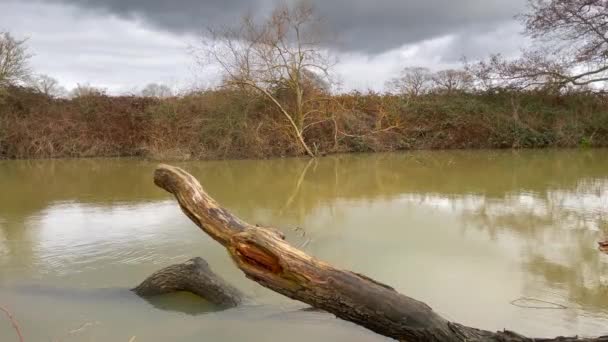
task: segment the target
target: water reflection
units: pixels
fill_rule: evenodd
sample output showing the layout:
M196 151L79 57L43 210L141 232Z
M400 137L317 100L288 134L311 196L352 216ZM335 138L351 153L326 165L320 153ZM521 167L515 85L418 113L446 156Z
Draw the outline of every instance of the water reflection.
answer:
M464 151L335 156L316 160L302 159L249 161L184 162L176 163L194 174L212 196L250 222L281 227L293 243L304 245L307 252L343 267L366 273L430 304L449 318L488 329L510 328L532 335L583 334L605 333L608 316L608 257L597 252L596 242L608 232L608 150L548 151ZM19 303L27 323L42 333L51 326L40 325L31 313L36 302L14 294L7 296L2 289L27 282L54 286L88 289L115 286L132 286L154 270L171 263L183 261L195 255L205 256L218 272L260 302L291 310L297 305L250 282L235 269L221 248L194 228L167 194L152 185L151 175L156 163L137 160L110 160L0 161L0 184L5 193L0 199L0 296ZM530 297L566 305L567 310L538 311L513 307L509 302L520 297ZM130 306L143 317L165 320L167 315L148 309L190 307L179 298L157 303L156 307ZM124 328L115 311L103 306L95 318L110 320L119 332ZM351 329L322 316L330 336ZM76 318L68 316L58 325L73 325ZM224 312L217 317L233 317L233 312ZM216 339L228 338L215 329ZM286 322L266 322L276 328Z
M162 310L174 311L191 315L197 315L205 313L216 312L223 309L215 307L213 305L197 296L190 293L181 292L160 296L156 296L144 299L149 303L156 308Z
M505 196L504 200L485 201L480 205L465 214L466 218L473 221L476 228L485 231L494 239L518 239L521 247L522 264L527 280L525 292L530 295L547 296L542 292L553 291L553 296L570 303L570 307L588 314L606 314L608 310L608 257L598 252L596 242L604 237L606 232L608 219L608 182L604 179L582 179L570 189L547 189L544 193L534 194L512 194Z

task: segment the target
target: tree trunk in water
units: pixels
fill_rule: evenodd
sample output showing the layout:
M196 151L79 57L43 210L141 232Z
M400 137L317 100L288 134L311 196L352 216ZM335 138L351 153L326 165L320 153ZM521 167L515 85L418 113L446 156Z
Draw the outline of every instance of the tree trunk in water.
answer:
M180 291L190 292L199 296L214 304L224 308L234 307L242 303L243 297L242 293L213 272L205 260L199 257L196 257L184 263L169 266L154 273L131 291L142 297L148 297Z
M439 342L466 341L608 341L608 336L590 339L567 338L531 339L509 331L497 332L481 330L450 322L436 313L426 304L399 293L389 286L357 273L339 269L310 256L287 243L278 231L248 224L221 207L206 194L197 180L182 169L166 165L161 165L155 170L154 183L174 195L184 213L207 234L225 247L237 266L251 279L266 287L293 299L301 301L319 309L329 312L342 319L352 322L385 336L404 341L435 341Z

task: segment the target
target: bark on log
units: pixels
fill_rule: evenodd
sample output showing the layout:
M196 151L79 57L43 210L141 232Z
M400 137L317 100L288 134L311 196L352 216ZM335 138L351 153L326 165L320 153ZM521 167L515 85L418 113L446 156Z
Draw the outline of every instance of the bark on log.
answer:
M210 236L225 247L237 266L251 279L266 287L293 299L301 301L314 307L331 313L340 318L357 324L385 336L404 341L435 341L439 342L472 341L608 341L608 336L587 339L575 337L571 338L531 339L509 331L494 332L472 328L446 320L424 303L399 293L389 286L357 273L337 268L310 256L287 243L282 235L275 230L248 224L218 205L203 189L195 178L180 168L160 164L154 174L154 183L174 195L184 213L199 227Z
M131 290L141 297L148 297L181 291L185 291L190 292L203 298L215 305L225 308L234 307L242 303L243 299L242 293L213 272L206 261L200 257L196 257L181 264L172 265L155 272L136 287Z

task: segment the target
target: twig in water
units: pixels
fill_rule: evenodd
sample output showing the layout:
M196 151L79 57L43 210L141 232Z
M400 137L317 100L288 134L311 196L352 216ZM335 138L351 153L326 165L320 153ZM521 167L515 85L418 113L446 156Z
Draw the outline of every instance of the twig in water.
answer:
M0 311L3 311L6 315L10 321L13 327L16 332L20 342L24 342L24 339L22 334L18 323L14 317L9 310L1 306L0 307Z
M297 227L293 228L293 231L300 233L301 237L306 239L305 240L300 246L299 244L299 247L300 249L305 248L308 244L312 242L312 239L307 236L306 232L303 228L295 226Z
M88 328L88 327L98 325L101 323L96 321L94 322L86 322L82 324L77 328L72 330L69 330L66 335L61 338L53 340L55 341L53 342L60 342L72 335L82 332Z
M302 228L297 226L291 229L294 231L300 233L301 237L306 237L306 231Z
M306 247L311 241L310 237L309 239L308 237L305 242L300 245L299 248L302 249Z

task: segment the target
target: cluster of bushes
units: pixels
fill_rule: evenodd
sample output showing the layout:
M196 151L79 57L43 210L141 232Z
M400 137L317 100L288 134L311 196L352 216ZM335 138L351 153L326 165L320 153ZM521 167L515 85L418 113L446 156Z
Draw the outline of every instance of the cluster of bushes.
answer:
M0 155L1 159L132 156L160 159L187 159L258 158L296 156L304 154L285 118L266 97L239 89L211 90L191 93L177 97L159 98L135 96L111 96L95 93L88 93L69 99L54 98L24 87L8 87L0 97ZM435 92L415 96L369 93L355 93L334 95L315 104L315 110L305 119L303 137L316 154L427 149L579 147L608 146L608 97L591 93L560 93L500 91L496 92Z

